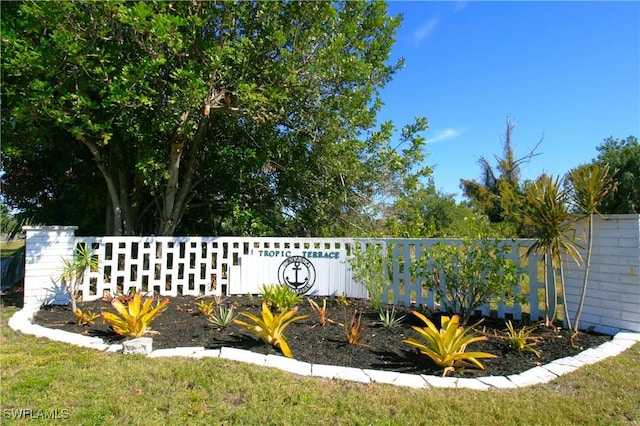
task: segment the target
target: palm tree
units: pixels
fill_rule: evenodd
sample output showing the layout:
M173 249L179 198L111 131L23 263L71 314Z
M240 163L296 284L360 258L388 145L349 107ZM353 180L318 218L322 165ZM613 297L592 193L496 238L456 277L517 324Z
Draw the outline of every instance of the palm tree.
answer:
M568 174L571 185L571 202L577 211L586 217L587 243L585 269L584 278L581 295L575 316L574 327L575 334L579 328L579 323L586 295L591 256L593 228L593 216L596 214L600 215L599 208L608 195L617 189L617 183L613 178L617 171L611 172L609 165L602 167L597 163L579 167Z
M547 264L551 263L554 288L556 279L556 271L559 271L563 298L565 317L571 329L570 319L568 315L564 282L564 272L562 255L566 253L579 263L581 262L581 256L576 248L572 234L575 228L575 220L569 209L569 191L563 188L563 180L545 175L541 175L535 183L525 187L524 193L523 214L525 223L529 225L536 242L527 250L527 255L534 253L542 254L545 271L545 325L552 325L556 315L556 309L549 318L550 297L547 273Z

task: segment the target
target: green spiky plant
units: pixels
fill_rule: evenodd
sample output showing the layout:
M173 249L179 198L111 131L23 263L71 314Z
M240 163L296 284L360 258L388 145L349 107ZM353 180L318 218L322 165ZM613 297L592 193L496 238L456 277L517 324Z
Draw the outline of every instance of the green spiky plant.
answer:
M584 276L580 299L575 314L573 327L576 334L579 329L579 323L586 295L589 271L591 260L593 225L593 219L596 214L600 215L600 207L609 194L617 190L617 182L613 179L618 170L611 172L609 165L602 167L598 163L580 167L572 171L569 175L569 180L571 184L571 192L570 196L571 202L577 211L586 218L586 238L587 244Z
M70 298L72 312L75 314L77 310L77 301L79 289L83 282L85 271L89 270L94 271L98 269L99 265L98 257L92 252L88 244L78 244L75 249L74 255L72 259L68 259L64 258L60 273L60 278L63 282L66 290Z
M545 322L546 326L552 326L557 314L554 303L554 310L550 314L550 296L547 270L549 262L551 265L553 281L555 285L557 271L559 272L562 289L565 317L570 328L571 324L567 314L567 306L564 282L563 254L567 254L580 265L582 258L575 244L575 216L569 211L569 190L563 187L563 179L542 175L536 182L525 187L524 193L523 214L525 222L530 228L536 241L528 248L527 257L534 252L543 255L545 292Z

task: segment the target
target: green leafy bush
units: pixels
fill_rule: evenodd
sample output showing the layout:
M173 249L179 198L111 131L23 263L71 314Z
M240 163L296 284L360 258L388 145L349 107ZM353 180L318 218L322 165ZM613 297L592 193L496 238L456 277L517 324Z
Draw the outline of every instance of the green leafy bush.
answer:
M433 245L425 255L415 260L410 270L414 279L423 281L429 290L433 291L443 310L451 314L460 314L462 325L466 323L475 310L492 301L503 299L511 299L523 304L527 302L523 296L514 294L514 287L520 283L521 268L507 257L507 247L498 241L484 238L476 240L465 239L462 244L440 243Z
M363 251L361 243L356 243L353 249L352 256L348 261L353 273L354 280L364 285L368 292L370 302L375 309L379 309L385 300L384 295L390 284L389 272L391 271L392 260L389 255L391 250L388 248L387 256L383 253L382 246L378 244L369 244Z
M279 284L274 284L270 285L262 285L259 289L259 293L263 300L269 306L281 312L287 309L292 309L302 301L302 295L298 294L288 286Z

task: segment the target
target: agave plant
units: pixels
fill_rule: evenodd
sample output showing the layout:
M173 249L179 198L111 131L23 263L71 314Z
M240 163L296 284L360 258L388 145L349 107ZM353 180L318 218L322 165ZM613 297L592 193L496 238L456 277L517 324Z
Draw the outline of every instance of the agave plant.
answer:
M266 302L262 302L261 318L245 311L239 314L249 319L251 323L236 319L232 320L237 324L245 327L248 331L262 339L266 343L279 348L285 356L290 358L293 356L284 335L284 331L291 323L308 317L308 315L295 316L299 308L285 309L275 315L271 311Z
M146 297L143 301L140 291L136 291L132 299L126 304L119 299L115 298L110 302L119 315L109 312L102 312L102 318L111 325L115 332L123 336L136 338L143 335L153 320L159 316L164 310L170 299L165 298L152 307L154 296Z
M228 307L221 304L217 306L217 311L212 311L208 316L208 321L215 325L219 329L223 329L230 325L233 321L235 314L235 310L233 306Z
M466 352L467 346L472 343L487 340L487 337L466 335L472 329L460 327L460 319L459 315L441 317L441 328L439 329L420 312L414 311L411 312L425 323L427 327L410 326L422 337L423 341L412 338L403 341L419 349L421 353L427 355L439 366L444 367L443 377L459 368L473 367L484 370L484 365L477 360L481 358L496 358L496 355L483 352Z

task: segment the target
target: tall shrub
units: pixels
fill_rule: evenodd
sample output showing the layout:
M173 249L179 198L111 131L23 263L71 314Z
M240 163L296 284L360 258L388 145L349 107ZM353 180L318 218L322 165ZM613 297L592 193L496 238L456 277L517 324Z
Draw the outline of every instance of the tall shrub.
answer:
M353 277L355 281L361 283L367 289L370 302L375 309L379 309L385 300L384 293L389 288L390 282L389 273L392 263L389 255L391 248L387 247L386 253L381 244L369 244L365 246L361 243L356 243L353 248L352 256L348 261L353 273Z
M411 268L412 276L417 280L423 280L429 290L434 291L443 309L451 314L460 314L462 324L466 323L475 310L492 301L503 299L515 299L522 304L526 301L521 296L515 295L513 289L520 281L520 267L507 257L507 246L496 240L483 238L479 239L466 239L460 244L440 242L431 247L425 255L415 260Z

